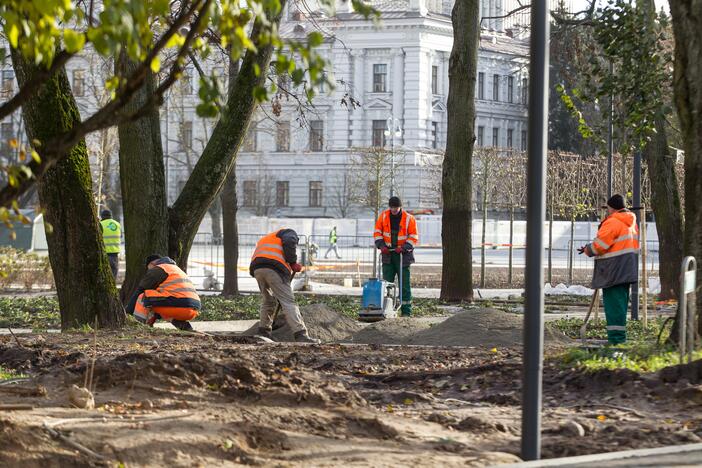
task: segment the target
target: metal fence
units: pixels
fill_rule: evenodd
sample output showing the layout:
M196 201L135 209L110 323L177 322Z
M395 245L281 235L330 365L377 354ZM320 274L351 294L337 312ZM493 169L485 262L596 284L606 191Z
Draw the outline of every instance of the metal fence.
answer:
M337 236L336 251L331 246L327 235L299 235L298 261L307 267L313 281L359 286L366 278L374 276L374 259L377 254L372 236ZM474 237L473 246L474 281L477 287L519 287L523 285L525 261L525 245L513 242L505 242L504 234L487 236L484 243ZM578 254L576 249L592 240L580 237L566 240L553 238L544 247L546 281L553 284L559 283L585 285L589 284L593 267L593 259ZM224 275L223 246L209 234L197 234L189 258L188 272L199 288L208 276L223 284ZM428 287L440 287L442 251L440 246L424 246L420 245L415 251L415 264L413 268L413 282ZM239 234L238 276L249 277L248 268L256 243L265 234ZM658 240L648 240L646 244L646 263L649 276L657 276L658 266Z

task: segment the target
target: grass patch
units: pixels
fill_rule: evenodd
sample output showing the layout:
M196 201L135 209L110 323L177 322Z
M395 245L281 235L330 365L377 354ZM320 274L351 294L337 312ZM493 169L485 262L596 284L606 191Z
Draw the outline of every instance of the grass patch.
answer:
M578 348L572 348L560 357L565 366L583 369L588 371L623 369L627 369L642 373L655 372L666 367L679 364L679 351L669 348L660 348L651 344L642 343L627 347L608 347L598 350L585 350ZM702 359L702 350L693 352L693 359Z
M48 296L28 298L10 297L0 298L0 328L30 328L34 330L43 330L60 328L60 316L57 298ZM202 311L196 320L201 321L230 320L249 320L258 319L261 299L259 294L251 294L232 297L210 296L202 296ZM335 311L356 319L360 305L360 297L297 294L296 299L299 306L303 307L308 305L321 303L326 305ZM413 299L413 316L428 316L447 315L446 311L438 307L443 303L435 299ZM85 328L85 332L93 333L91 329Z
M27 377L12 370L6 369L1 366L0 367L0 381L5 380L20 378Z
M649 320L646 328L641 321L627 320L627 340L635 342L643 341L655 343L667 319L663 317L659 317ZM576 339L580 339L580 329L584 322L583 318L563 318L547 322L552 326L561 331L571 338ZM586 336L589 339L607 340L606 323L604 319L596 320L589 320ZM665 342L670 331L671 323L665 325L666 330L662 332L661 341Z

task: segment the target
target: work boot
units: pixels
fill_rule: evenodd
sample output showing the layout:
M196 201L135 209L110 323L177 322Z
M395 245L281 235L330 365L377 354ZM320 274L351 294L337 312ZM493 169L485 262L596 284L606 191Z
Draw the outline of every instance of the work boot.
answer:
M272 330L269 328L260 327L259 326L257 335L267 338L271 340L274 340L272 334Z
M319 344L320 340L312 338L309 336L306 330L303 330L299 331L294 334L294 338L295 342Z
M176 320L175 319L171 321L171 323L174 327L182 331L193 331L193 328L189 321L186 321Z

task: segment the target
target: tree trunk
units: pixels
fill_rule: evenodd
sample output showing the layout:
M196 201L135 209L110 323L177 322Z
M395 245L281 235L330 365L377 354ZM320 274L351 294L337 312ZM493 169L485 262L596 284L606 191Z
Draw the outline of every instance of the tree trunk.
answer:
M94 204L89 162L85 140L81 141L45 173L39 182L39 197L47 225L47 239L50 261L56 286L60 309L62 330L97 324L102 328L118 328L122 326L125 318L105 252ZM57 73L32 97L21 107L29 141L37 140L41 142L67 131L80 122L80 115L71 91L66 73L64 69ZM24 86L38 70L24 59L19 52L12 50L12 59L19 85Z
M245 137L252 116L257 105L254 94L256 88L265 84L267 73L256 70L268 70L274 48L272 45L261 46L257 52L248 51L243 60L233 88L230 88L227 104L209 139L207 144L178 198L169 212L169 253L182 269L186 270L189 252L199 226L208 208L221 189L227 176L234 167L238 150ZM286 2L282 0L280 14L272 18L273 22L279 23ZM259 25L255 23L251 36L257 38Z
M122 285L121 294L122 301L128 301L146 270L144 260L150 254L166 255L168 250L168 215L159 113L158 109L153 109L149 114L136 121L123 124L118 127L119 140L120 176L123 199L126 264L125 280ZM134 96L124 111L130 112L143 105L155 90L156 76L150 75L145 84ZM118 62L115 66L135 69L134 63L125 59Z
M211 225L212 243L216 245L220 244L222 240L222 206L219 198L216 197L213 201L208 211L211 219Z
M663 114L656 117L656 132L643 150L643 155L647 165L651 191L651 204L654 213L659 242L659 273L661 285L660 300L677 299L679 291L679 271L683 256L683 247L680 240L683 236L683 228L682 211L675 168L675 158L670 156L665 127L666 123Z
M700 201L702 197L702 30L699 26L698 18L702 17L702 3L685 0L670 0L670 7L673 20L673 27L675 43L675 62L674 81L675 103L678 111L684 143L685 157L685 209L683 254L694 256L697 260L697 297L702 298L700 291L702 284L702 205ZM698 331L702 331L702 299L697 301L697 316Z
M479 4L477 0L455 1L452 13L454 40L449 62L449 91L447 105L448 127L446 151L443 164L442 183L443 214L442 219L442 274L441 299L449 301L473 300L471 235L472 219L472 157L475 138L474 132L475 110L475 90L477 70L477 55L479 43Z
M220 197L222 206L223 224L224 277L224 282L222 294L225 296L231 296L239 294L238 285L238 237L237 214L236 173L234 168L227 178Z

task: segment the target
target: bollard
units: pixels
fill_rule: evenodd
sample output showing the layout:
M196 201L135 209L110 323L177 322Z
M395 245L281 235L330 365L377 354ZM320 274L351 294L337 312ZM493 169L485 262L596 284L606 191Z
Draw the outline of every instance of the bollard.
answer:
M680 321L679 332L680 364L683 364L685 353L689 364L691 362L694 349L695 331L695 321L696 309L695 300L696 296L695 292L696 288L696 261L694 257L690 256L684 258L681 266L680 285L679 317ZM692 295L692 300L688 302L688 295Z

